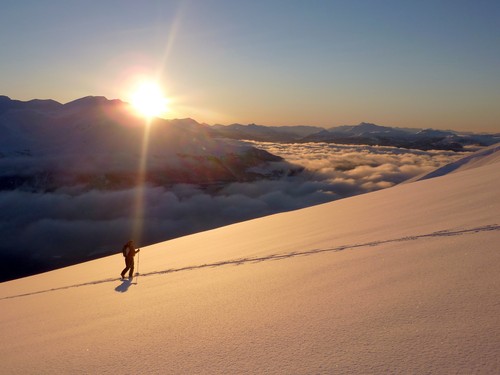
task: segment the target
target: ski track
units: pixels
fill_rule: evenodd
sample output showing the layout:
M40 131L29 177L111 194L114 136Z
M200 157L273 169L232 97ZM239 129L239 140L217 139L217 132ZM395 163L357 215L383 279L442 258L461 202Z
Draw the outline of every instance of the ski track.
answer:
M290 252L279 254L274 254L257 257L252 257L233 259L210 263L156 271L136 275L143 277L158 275L209 268L213 268L230 265L240 265L267 261L280 260L301 256L307 256L329 252L338 252L363 247L373 247L389 243L405 242L437 237L448 237L465 235L491 231L500 231L500 225L496 224L492 224L473 228L456 230L450 229L424 234L402 237L393 239L381 240L357 244L345 245L329 248ZM119 281L124 281L119 278L109 278L99 280L59 287L0 298L2 300L29 296L39 294L75 288ZM132 283L126 280L123 284L114 289L118 292L124 292L129 288L124 286L125 283L129 285Z

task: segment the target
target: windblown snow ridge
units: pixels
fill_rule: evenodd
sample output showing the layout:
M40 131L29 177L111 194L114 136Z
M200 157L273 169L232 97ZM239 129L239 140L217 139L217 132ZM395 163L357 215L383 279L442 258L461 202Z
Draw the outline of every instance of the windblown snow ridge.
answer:
M225 260L217 262L155 271L140 274L141 277L157 275L161 275L178 272L194 270L206 268L213 268L230 265L239 265L253 263L258 263L266 261L281 260L301 256L307 256L329 252L338 252L363 247L375 247L383 244L421 240L426 238L459 236L492 231L500 231L500 225L496 224L491 224L478 227L461 229L449 229L428 233L383 240L374 241L356 244L341 245L336 247L319 249L314 249L277 254L273 254L257 257L250 257ZM38 291L15 295L0 298L2 300L23 297L62 290L113 282L121 280L118 278L108 278L104 279L77 284L59 287Z
M481 150L448 164L436 169L429 173L405 181L404 183L414 182L442 176L456 172L478 167L488 164L496 163L500 162L500 142L494 145Z

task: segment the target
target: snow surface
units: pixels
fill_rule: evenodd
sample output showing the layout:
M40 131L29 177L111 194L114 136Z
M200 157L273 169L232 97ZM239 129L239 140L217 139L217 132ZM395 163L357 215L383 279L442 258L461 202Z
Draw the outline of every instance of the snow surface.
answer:
M491 164L500 162L500 143L490 146L458 160L449 164L443 166L429 173L427 173L421 176L417 176L404 182L407 183L442 176L448 174L479 167L479 166Z
M500 221L499 170L498 157L463 171L287 213L278 214L161 243L142 249L137 260L141 276L131 284L117 279L124 260L120 254L44 274L0 284L0 360L4 374L223 374L344 374L419 373L500 374Z

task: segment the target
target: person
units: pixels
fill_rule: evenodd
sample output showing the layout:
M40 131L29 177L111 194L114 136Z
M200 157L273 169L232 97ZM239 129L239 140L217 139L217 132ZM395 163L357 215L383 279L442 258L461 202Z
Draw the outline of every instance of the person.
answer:
M125 274L129 271L129 279L133 279L134 265L134 260L135 254L139 252L141 250L139 249L135 250L133 241L129 240L123 247L122 251L125 258L125 264L126 266L121 273L121 279L125 278Z

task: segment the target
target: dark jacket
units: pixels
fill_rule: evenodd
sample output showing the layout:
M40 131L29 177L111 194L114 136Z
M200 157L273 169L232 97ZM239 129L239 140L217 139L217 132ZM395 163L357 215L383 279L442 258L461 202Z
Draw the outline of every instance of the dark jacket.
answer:
M139 250L135 250L130 244L126 244L125 246L124 244L123 250L122 250L125 257L129 259L133 259L135 255L135 254L139 252Z

